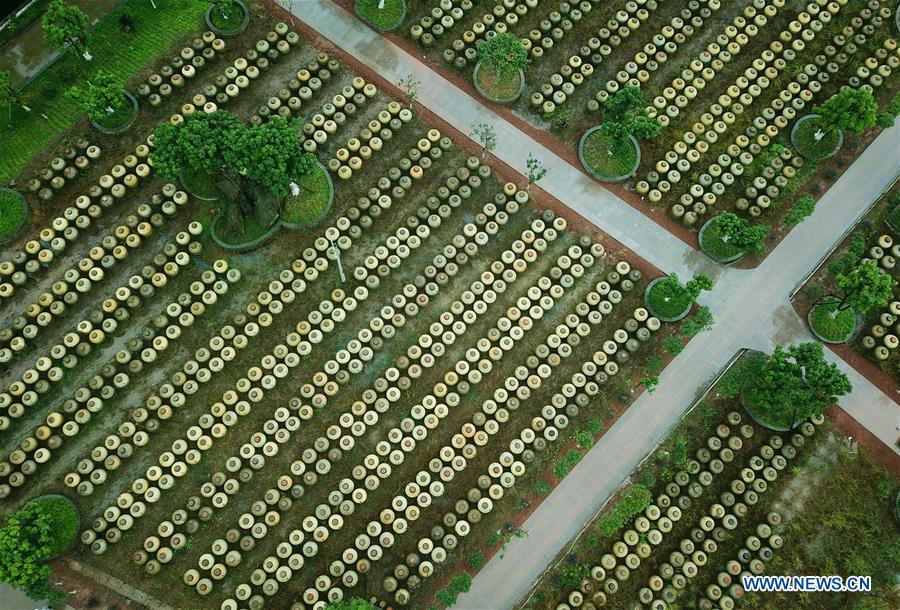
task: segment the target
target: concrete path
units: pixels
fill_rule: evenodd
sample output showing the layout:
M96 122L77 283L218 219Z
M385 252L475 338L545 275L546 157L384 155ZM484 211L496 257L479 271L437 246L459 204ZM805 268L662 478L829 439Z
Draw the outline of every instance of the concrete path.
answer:
M329 1L311 0L294 14L392 83L412 73L421 83L418 101L465 134L470 132L473 125L483 120L497 126L497 156L522 174L530 152L543 161L551 170L540 186L657 267L687 277L702 269L717 279L716 288L700 300L711 309L717 321L713 330L696 337L664 371L656 392L640 396L601 440L523 525L530 535L509 542L502 560L497 555L477 574L470 592L460 597L456 609L510 609L560 550L582 529L634 468L656 446L732 356L743 347L769 351L775 346L812 340L812 336L791 307L788 296L900 172L900 124L882 134L820 201L813 216L792 231L756 270L739 270L719 267L587 177L486 107L442 78L424 64L372 30ZM895 397L886 396L848 365L826 350L827 355L850 377L855 390L841 401L841 406L895 451L900 414Z
M44 40L40 16L20 31L2 47L0 54L0 70L9 70L14 78L20 85L30 80L55 60L59 56L59 52L48 45ZM123 0L75 0L69 4L78 4L87 15L91 26L118 6Z

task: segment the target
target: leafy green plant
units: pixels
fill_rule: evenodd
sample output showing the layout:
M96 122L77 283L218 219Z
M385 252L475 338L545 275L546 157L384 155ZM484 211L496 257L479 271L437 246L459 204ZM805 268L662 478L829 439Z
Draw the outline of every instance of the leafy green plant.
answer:
M663 127L654 119L649 116L640 87L630 85L626 85L608 98L604 105L604 114L603 123L600 130L604 138L613 146L622 145L631 135L641 139L651 139L658 136Z
M765 239L769 232L769 227L765 225L750 226L744 219L730 212L726 212L719 215L716 221L723 240L728 242L744 252L762 253L765 249Z
M793 227L797 225L813 213L815 206L815 200L810 194L804 194L792 206L785 216L783 221L786 226Z
M684 349L684 343L676 336L672 335L663 342L663 349L673 358L677 357Z
M559 479L563 479L582 458L582 454L574 449L569 449L565 455L558 461L554 467L554 474Z
M482 144L482 153L481 157L483 161L487 154L495 149L496 145L496 133L492 125L486 122L479 122L474 128L471 134L471 137L475 138Z
M528 54L519 38L511 33L505 32L487 39L478 46L478 56L484 69L491 71L498 77L507 77L515 73L519 70L524 70L529 64Z
M578 446L584 449L588 449L593 446L594 442L594 435L586 430L577 430L574 435L576 442Z
M822 116L818 121L821 128L827 131L848 130L858 134L875 125L878 108L877 102L871 92L862 88L845 88L833 95L820 105L812 110Z
M326 606L326 610L375 610L375 606L370 602L359 597L355 597L348 600L344 600L339 602L334 602L330 603Z
M66 5L63 0L51 0L42 20L42 27L45 40L51 47L62 50L67 45L76 50L81 57L87 52L88 29L87 31L88 17L77 5Z
M2 70L0 73L0 105L6 105L8 113L8 121L11 121L12 109L13 106L21 103L21 92L12 79L11 73L7 70Z
M550 493L551 489L550 483L543 479L539 479L534 482L533 487L535 493L539 495L546 495Z
M476 570L480 570L484 566L485 562L485 556L483 552L478 550L469 554L467 562L469 566Z
M707 331L711 329L714 323L714 317L707 306L702 306L697 309L695 313L683 321L681 327L681 332L684 336L689 337L695 336L701 332Z
M852 309L857 312L863 314L872 308L885 306L893 298L893 288L896 282L889 274L883 272L874 260L869 259L862 262L846 273L839 273L835 279L838 287L842 290L843 294L835 310L834 316L846 309Z
M548 172L548 168L538 159L530 153L526 161L527 175L527 179L528 181L526 189L529 193L532 185L545 177Z
M101 124L107 124L118 114L128 110L128 104L123 83L116 76L99 69L87 82L85 87L75 87L69 90L68 97L80 104L89 117L94 121Z
M611 536L621 529L627 521L645 509L651 503L651 494L648 488L640 484L633 484L629 488L623 498L618 501L600 520L598 526L601 532L607 536Z

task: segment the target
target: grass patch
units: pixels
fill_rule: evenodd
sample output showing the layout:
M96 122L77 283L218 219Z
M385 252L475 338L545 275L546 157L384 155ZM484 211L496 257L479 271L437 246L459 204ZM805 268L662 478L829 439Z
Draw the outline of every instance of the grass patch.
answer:
M355 7L360 17L375 28L381 31L392 30L400 25L405 15L405 4L404 0L385 0L383 9L378 9L379 0L356 0Z
M49 515L51 519L50 535L52 539L47 548L47 559L51 559L60 555L68 549L78 534L79 522L79 517L74 505L61 495L50 495L30 501L28 505L40 506L43 512Z
M793 134L794 145L803 156L813 160L826 158L836 153L840 146L840 138L838 132L827 132L818 142L815 137L821 124L817 118L812 118L800 122Z
M208 4L204 2L183 2L179 0L157 0L158 9L153 9L150 3L142 0L127 0L97 24L91 32L90 49L95 58L90 63L90 73L101 69L124 81L128 81L167 50L181 37L202 27L202 19ZM28 112L19 107L13 108L12 119L4 130L4 141L0 151L0 182L5 182L52 140L84 116L83 111L65 97L65 92L71 87L82 83L88 72L76 52L69 50L23 89L23 103L32 109ZM121 31L118 21L122 12L129 12L136 24L136 34Z
M742 249L723 239L724 236L719 229L719 224L715 218L702 230L699 238L700 248L708 255L719 262L723 262L732 260L737 256L744 253Z
M481 66L476 70L475 77L476 84L484 94L493 100L500 101L511 101L515 99L520 91L521 83L520 76L518 71L503 71L498 74Z
M599 130L595 130L584 139L581 150L582 159L589 171L601 180L613 180L632 174L638 162L639 149L630 139L621 144L613 146L604 138Z
M211 11L209 17L210 21L214 27L224 32L229 32L238 30L243 22L244 16L244 9L238 3L233 2L224 9L220 11L215 8Z
M0 191L0 240L4 240L10 238L16 234L22 225L27 213L27 208L26 204L20 197L13 193L6 191Z
M283 221L294 224L301 223L310 225L318 222L326 211L330 200L331 186L325 171L321 166L316 166L313 172L299 180L300 192L297 197L289 196L284 202L282 214Z
M827 340L837 342L844 342L848 340L855 327L856 321L855 315L851 309L845 309L835 314L840 302L836 300L819 303L811 310L809 321L814 331Z
M666 295L664 288L662 283L656 283L649 291L647 300L649 306L657 316L669 319L681 316L692 304L692 299L685 289L673 295Z

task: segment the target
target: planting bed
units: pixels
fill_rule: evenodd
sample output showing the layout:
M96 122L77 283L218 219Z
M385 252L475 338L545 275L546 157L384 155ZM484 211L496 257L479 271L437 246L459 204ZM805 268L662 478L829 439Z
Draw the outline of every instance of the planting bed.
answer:
M603 103L626 84L641 87L649 112L664 128L657 138L641 142L640 167L628 186L641 196L622 194L637 206L665 206L673 218L694 231L720 209L771 224L775 235L766 244L772 246L789 228L780 222L802 190L821 191L821 176L837 174L875 133L849 137L842 145L830 136L810 146L806 126L800 131L806 152L822 158L840 147L838 163L819 166L793 149L790 135L795 122L844 86L869 88L883 107L898 91L897 69L900 65L892 3L863 0L816 0L805 4L777 0L694 0L677 4L652 0L557 2L538 0L432 0L412 5L401 33L424 51L435 64L470 81L479 43L495 33L511 32L520 37L529 54L526 94L514 105L515 114L537 129L555 132L564 147L575 150L584 133L603 122ZM633 158L630 147L615 165L630 168Z
M64 558L110 575L176 608L317 607L355 594L395 605L427 606L461 561L538 499L530 492L552 472L560 479L577 460L572 438L595 437L632 396L642 363L672 331L641 306L646 275L660 273L595 231L575 232L566 219L532 201L522 178L485 163L456 141L290 30L255 13L246 31L224 40L198 31L139 78L137 90L147 107L123 137L91 136L103 153L69 184L59 184L0 263L0 362L0 512L4 517L36 496L57 492L71 498L81 515L80 542ZM328 172L308 177L272 231L247 222L238 255L212 238L211 230L221 212L213 183L201 176L187 176L185 190L154 175L150 134L156 123L222 107L255 124L275 114L299 120L297 136Z
M815 326L815 330L829 339L836 340L839 344L830 346L885 392L895 393L900 377L900 354L897 342L898 332L897 321L900 316L900 293L897 286L898 273L895 263L900 251L896 244L900 238L900 234L889 221L891 216L900 206L900 187L895 185L879 199L826 260L814 271L794 298L793 304L798 313L809 318L811 325L822 312L822 301L841 299L843 294L836 284L836 275L850 270L865 258L877 261L879 268L894 278L893 298L886 307L874 307L867 312L859 325L854 313L845 309L834 319L823 320L824 324ZM840 340L843 332L857 326L859 331L849 338L849 343Z
M715 608L847 608L863 602L872 607L895 607L899 599L892 580L900 562L895 550L900 542L893 510L898 477L875 463L865 449L847 441L828 419L804 422L793 434L772 433L753 423L740 406L737 393L749 371L746 367L752 356L743 356L680 422L649 458L631 476L628 483L554 563L518 607L538 609L666 607ZM791 574L809 572L872 575L872 593L806 594L749 594L742 589L740 577L747 574Z

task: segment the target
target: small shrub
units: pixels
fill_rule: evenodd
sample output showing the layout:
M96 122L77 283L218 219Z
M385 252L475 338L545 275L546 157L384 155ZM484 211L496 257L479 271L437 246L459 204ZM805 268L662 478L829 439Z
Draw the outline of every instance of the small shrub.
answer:
M651 503L651 494L648 488L640 484L634 484L628 490L624 497L613 506L609 513L600 519L599 528L604 535L611 536L621 529L630 518L643 511Z
M603 425L602 422L596 419L592 419L587 422L586 427L589 432L595 437L601 433L603 429Z
M478 550L469 554L468 559L468 565L476 570L480 570L484 566L485 562L485 556L482 551Z
M574 436L576 441L579 446L586 449L591 447L594 443L594 435L585 429L576 431Z
M554 467L554 474L559 479L563 479L580 460L583 454L571 448L565 455Z
M677 357L684 349L684 344L679 338L673 335L669 337L664 341L663 346L664 350L673 358Z
M551 492L551 488L550 483L542 479L535 481L533 486L535 493L541 495L545 495Z

